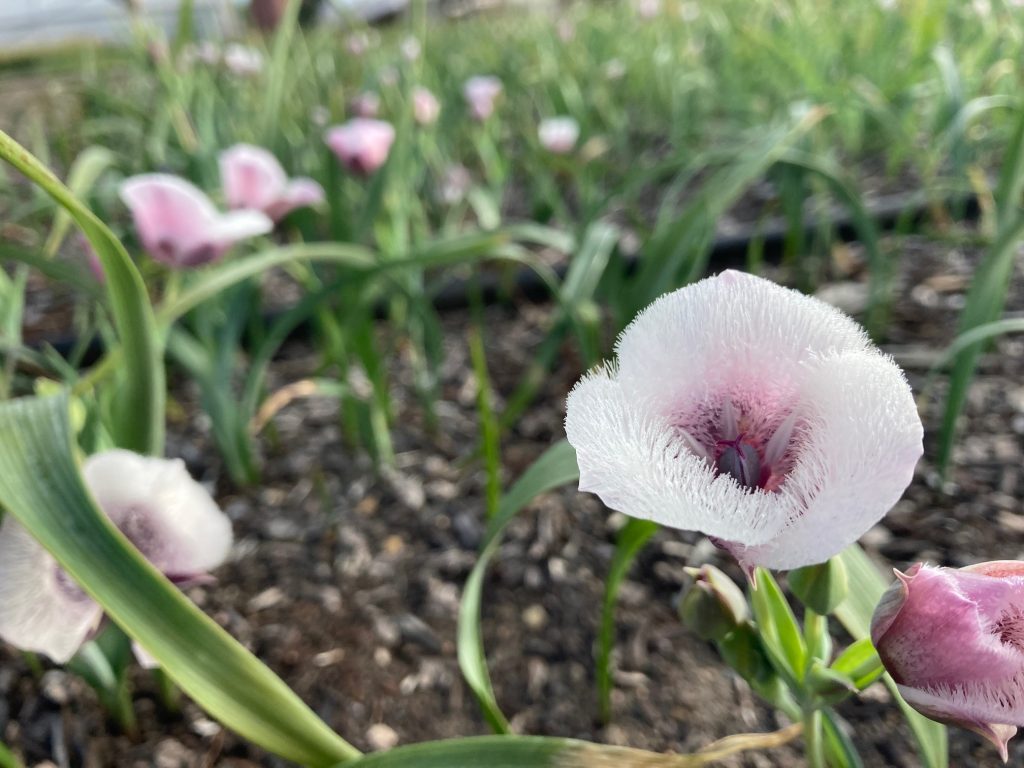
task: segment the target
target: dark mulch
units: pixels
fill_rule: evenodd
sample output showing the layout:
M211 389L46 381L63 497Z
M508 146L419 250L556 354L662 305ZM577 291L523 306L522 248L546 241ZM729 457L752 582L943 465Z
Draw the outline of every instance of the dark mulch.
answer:
M168 454L183 456L197 476L210 483L235 524L237 543L216 584L190 589L190 596L280 674L334 727L361 748L487 732L474 700L458 674L455 643L457 605L483 533L482 471L463 463L476 437L475 386L466 348L466 316L449 315L439 432L427 434L410 395L410 372L404 360L395 359L398 468L382 478L342 440L336 404L328 398L294 402L276 417L276 437L264 441L265 479L257 490L232 489L213 450L207 418L197 414L196 393L188 384L174 387L187 419L172 425ZM643 552L621 591L612 722L603 726L598 720L592 658L603 586L621 516L610 513L594 498L569 487L538 499L512 524L487 580L483 624L498 699L518 732L570 736L659 750L690 751L731 733L775 729L786 722L761 704L709 647L681 628L674 611L687 564L711 561L741 577L704 538L663 530ZM914 483L890 515L864 538L866 547L881 560L901 568L920 558L951 565L1024 556L1021 443L1024 427L1024 341L1007 337L982 361L982 374L973 387L950 482L938 488L930 461L922 461ZM46 760L61 766L275 766L283 763L225 733L190 704L179 714L166 713L156 702L155 685L140 672L136 696L142 731L135 737L118 736L82 683L55 669L36 682L17 653L0 649L0 733L33 763ZM980 251L914 236L893 244L901 256L890 346L917 388L937 351L951 339L966 284ZM869 767L916 766L909 735L885 689L876 684L860 700L841 706ZM545 307L488 309L486 322L489 358L497 392L508 395L528 363L550 317ZM580 372L570 356L502 446L507 482L561 435L565 395ZM996 752L973 735L953 730L951 765L999 766ZM272 385L280 386L310 374L316 357L304 343L293 343L272 371ZM855 310L863 294L854 251L835 258L847 274L828 287L829 296ZM723 761L726 766L801 766L798 744ZM927 406L928 450L933 451L940 386ZM1010 308L1024 310L1021 284L1014 283ZM1016 748L1011 760L1024 760L1024 748Z

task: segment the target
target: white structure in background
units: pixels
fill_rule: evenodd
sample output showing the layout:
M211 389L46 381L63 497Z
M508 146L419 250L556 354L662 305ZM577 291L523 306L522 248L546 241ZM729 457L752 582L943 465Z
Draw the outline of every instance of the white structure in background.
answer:
M55 46L80 41L123 41L131 38L130 14L126 0L0 0L0 56L16 50ZM238 13L231 0L194 0L194 29L197 37L218 39L229 36L238 28ZM144 18L173 35L177 27L180 0L134 0Z

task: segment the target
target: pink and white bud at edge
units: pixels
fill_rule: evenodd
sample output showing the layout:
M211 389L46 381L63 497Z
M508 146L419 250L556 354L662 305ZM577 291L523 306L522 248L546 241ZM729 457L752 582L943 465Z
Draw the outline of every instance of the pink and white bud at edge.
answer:
M922 426L911 390L897 364L874 347L859 324L826 303L751 275L729 271L664 295L640 313L617 340L618 361L593 369L572 389L567 402L566 433L577 453L581 490L595 493L610 508L674 528L704 532L732 554L749 571L754 566L787 569L823 562L857 540L894 505L910 482L922 449Z
M893 676L905 701L927 717L974 731L994 743L1005 762L1008 758L1008 741L1024 723L1024 563L1015 561L994 561L957 569L934 567L918 563L904 573L896 572L897 580L883 596L872 617L871 638L887 671Z
M381 167L386 161L395 138L395 131L392 125L385 121L362 118L355 118L341 125L329 128L325 135L324 140L342 164L349 172L361 176L369 176Z

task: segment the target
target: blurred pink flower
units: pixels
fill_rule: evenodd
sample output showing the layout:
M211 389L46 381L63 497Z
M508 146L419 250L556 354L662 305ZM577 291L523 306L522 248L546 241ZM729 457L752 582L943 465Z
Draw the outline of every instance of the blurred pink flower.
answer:
M922 427L912 393L899 367L875 348L853 320L823 302L756 277L730 270L663 296L637 316L617 341L618 361L593 370L574 387L567 401L566 433L578 456L581 490L596 493L610 508L675 528L700 531L715 538L749 570L754 565L786 569L824 561L860 537L893 506L911 480L922 449Z
M349 54L356 57L361 57L369 50L371 43L370 38L366 31L360 30L350 34L346 40L346 49Z
M577 121L571 117L564 116L544 119L540 123L538 129L538 137L542 146L548 151L555 154L566 154L572 151L576 145L580 132L580 127Z
M268 150L248 144L238 144L221 153L219 160L222 185L228 206L234 209L248 209L261 211L274 221L278 221L295 208L316 205L324 200L323 188L312 179L301 177L290 180L276 158Z
M262 52L255 48L237 43L231 43L224 48L223 62L228 71L237 76L256 76L262 72L264 65L264 58Z
M493 113L496 100L503 91L502 81L496 77L483 75L469 78L464 85L463 93L472 115L476 121L484 121Z
M561 42L566 43L570 43L575 38L576 30L575 22L571 19L566 17L562 17L557 21L556 28L556 33Z
M217 260L238 241L269 232L273 227L272 221L263 213L248 210L221 214L204 193L184 179L165 174L146 174L125 179L120 188L121 199L131 211L139 238L147 251L154 259L174 268L198 266Z
M886 669L893 676L905 701L927 717L972 730L994 743L1005 762L1008 758L1007 742L1024 723L1024 562L995 561L957 569L931 567L918 563L904 573L896 572L898 579L882 597L872 620L871 638Z
M424 126L433 124L438 119L440 112L440 103L430 90L422 86L418 86L413 89L412 96L413 112L416 122Z
M662 7L662 0L637 0L636 5L636 10L640 18L648 20L656 18L661 13Z
M382 166L386 161L395 138L395 131L391 124L384 121L362 118L355 118L341 125L329 128L325 135L324 140L346 169L355 174L362 176L369 176Z
M111 450L88 457L82 467L83 479L98 507L152 565L178 584L194 582L224 561L232 544L231 524L207 491L190 477L182 461L146 457L123 450ZM19 648L45 654L60 664L69 660L96 629L104 615L101 607L72 579L12 515L6 515L0 526L0 638Z
M364 118L374 118L378 116L380 110L381 100L379 94L374 91L363 91L356 95L351 101L351 107L352 111L356 116Z

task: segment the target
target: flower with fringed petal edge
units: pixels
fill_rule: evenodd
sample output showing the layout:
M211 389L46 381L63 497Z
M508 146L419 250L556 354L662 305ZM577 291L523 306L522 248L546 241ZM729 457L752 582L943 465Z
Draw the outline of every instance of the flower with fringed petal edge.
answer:
M617 340L618 363L591 370L571 391L567 404L566 433L578 456L581 490L595 493L610 508L674 528L704 532L735 556L749 572L754 566L787 569L825 561L856 540L893 506L911 480L922 451L922 427L910 389L899 367L872 345L860 325L827 304L754 276L728 271L663 296L641 313Z
M385 121L363 118L354 118L341 125L329 128L324 137L325 142L345 168L356 175L367 177L383 166L386 161L395 138L395 131L392 125Z
M928 718L970 729L994 743L1005 763L1008 758L1008 741L1024 723L1024 562L994 561L958 569L931 567L918 562L905 573L896 572L897 580L883 596L872 619L871 638L887 671L892 675L904 700Z
M121 199L130 210L140 239L145 249L154 259L174 268L185 268L198 266L220 259L236 242L272 231L273 223L263 212L248 210L220 213L204 193L184 179L165 174L144 174L126 179L119 188Z
M190 477L182 461L146 457L120 449L94 454L83 463L82 476L98 507L153 566L179 585L197 582L225 560L232 542L231 524L207 491ZM19 648L45 654L60 664L69 660L101 623L103 609L89 597L12 515L6 515L0 525L0 638Z
M238 144L221 153L219 160L222 185L228 207L235 209L247 209L261 211L274 221L278 221L295 208L315 205L324 201L324 193L322 187L312 179L301 177L290 180L274 155L262 148L247 144Z

